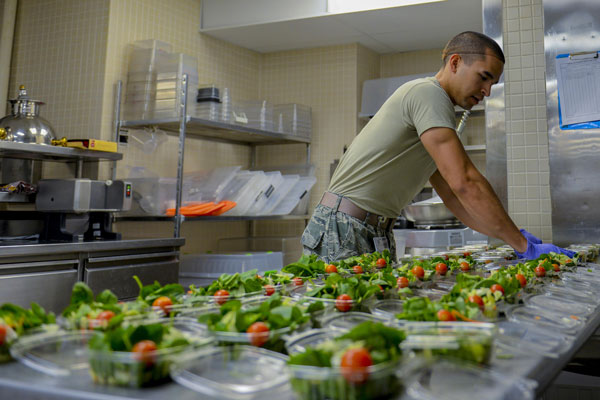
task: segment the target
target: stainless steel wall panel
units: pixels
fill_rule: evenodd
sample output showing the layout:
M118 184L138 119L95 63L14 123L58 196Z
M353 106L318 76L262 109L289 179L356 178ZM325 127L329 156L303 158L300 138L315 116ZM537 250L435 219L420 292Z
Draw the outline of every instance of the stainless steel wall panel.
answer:
M504 75L502 75L498 83L492 87L490 96L486 99L485 106L486 132L486 176L506 210L508 210L507 149L505 122L505 104ZM484 33L495 40L503 48L503 16L502 0L482 0L483 24ZM490 238L491 243L500 243L497 239Z
M600 0L544 0L544 38L546 69L546 91L550 171L550 188L552 208L553 241L560 245L579 242L600 242L600 214L597 210L600 196L600 129L564 130L559 127L558 98L555 59L557 54L593 51L600 51Z

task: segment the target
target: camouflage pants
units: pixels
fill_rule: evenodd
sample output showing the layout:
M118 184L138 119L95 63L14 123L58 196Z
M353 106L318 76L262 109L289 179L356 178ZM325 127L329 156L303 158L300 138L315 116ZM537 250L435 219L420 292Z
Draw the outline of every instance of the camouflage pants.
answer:
M391 255L395 261L395 244L392 231L386 232L383 228L375 227L347 214L340 212L336 212L331 208L318 204L302 236L302 242L305 254L315 254L326 262L330 262L375 251L374 237L386 237L388 241Z

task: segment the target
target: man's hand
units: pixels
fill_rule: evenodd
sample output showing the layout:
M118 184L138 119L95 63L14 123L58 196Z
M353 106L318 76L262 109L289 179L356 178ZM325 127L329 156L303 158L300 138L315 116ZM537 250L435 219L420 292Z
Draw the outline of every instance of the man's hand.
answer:
M520 231L527 240L535 244L542 244L542 240L538 238L524 229L520 229Z
M530 260L539 258L543 254L547 254L551 252L558 253L562 253L572 258L575 254L575 252L561 248L552 244L533 243L528 237L528 244L526 252L521 253L515 250L515 252L519 258L524 258Z

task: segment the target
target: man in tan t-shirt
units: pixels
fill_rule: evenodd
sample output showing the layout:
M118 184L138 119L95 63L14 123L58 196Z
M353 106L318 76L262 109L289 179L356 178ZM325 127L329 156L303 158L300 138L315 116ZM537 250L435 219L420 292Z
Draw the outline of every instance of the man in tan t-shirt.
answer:
M302 237L305 252L316 254L328 262L366 253L393 244L392 227L401 210L412 200L429 180L446 205L464 224L481 233L501 239L514 248L519 256L530 259L551 251L573 255L569 251L547 244L525 231L517 228L506 212L491 186L469 159L455 130L455 104L468 111L489 95L493 84L497 83L502 73L505 61L501 48L490 38L477 32L463 32L449 41L442 53L443 66L435 76L413 80L397 89L355 139L341 160L331 180L329 188L316 208Z

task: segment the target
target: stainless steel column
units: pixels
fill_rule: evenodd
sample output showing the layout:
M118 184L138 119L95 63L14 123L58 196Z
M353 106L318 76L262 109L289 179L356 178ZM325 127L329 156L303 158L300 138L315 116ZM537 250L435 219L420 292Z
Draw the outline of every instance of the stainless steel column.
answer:
M505 115L504 77L502 76L499 82L492 87L491 93L485 103L486 133L486 177L494 189L506 210L508 210L507 177L507 153L506 140ZM484 33L495 40L503 48L503 41L502 32L503 28L502 7L502 0L483 0L482 6L483 10L483 21Z
M545 38L544 39L546 68L546 93L548 128L550 175L550 188L552 208L553 241L560 245L581 242L600 242L600 214L598 210L600 194L600 129L564 130L560 128L558 110L558 96L555 63L556 54L592 51L600 51L600 0L543 0Z

